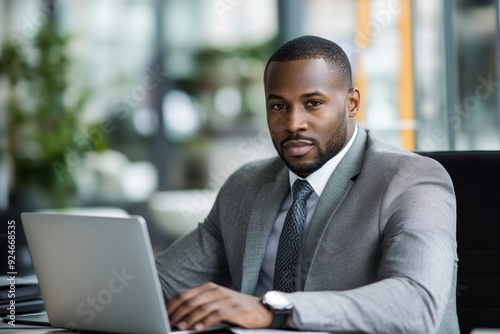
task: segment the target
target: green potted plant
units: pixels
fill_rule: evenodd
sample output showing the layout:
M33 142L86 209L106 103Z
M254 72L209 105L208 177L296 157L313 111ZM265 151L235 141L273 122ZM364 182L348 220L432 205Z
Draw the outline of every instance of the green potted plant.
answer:
M82 125L81 118L84 107L90 96L89 89L74 89L68 77L71 61L67 52L68 37L60 34L53 20L48 20L30 41L23 43L16 43L8 39L2 48L0 55L0 85L4 85L5 104L3 108L5 122L3 144L3 153L11 163L11 197L16 199L18 205L26 206L58 208L76 204L76 188L72 172L77 166L82 156L86 151L104 149L104 140L84 140L96 125Z

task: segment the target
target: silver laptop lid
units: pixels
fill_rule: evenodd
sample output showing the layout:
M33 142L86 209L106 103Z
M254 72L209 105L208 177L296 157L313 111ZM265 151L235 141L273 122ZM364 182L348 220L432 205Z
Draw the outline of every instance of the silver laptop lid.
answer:
M86 330L127 333L170 333L170 328L145 221L140 216L122 217L99 217L46 213L23 213L21 217L23 226L51 326L63 327L73 330Z

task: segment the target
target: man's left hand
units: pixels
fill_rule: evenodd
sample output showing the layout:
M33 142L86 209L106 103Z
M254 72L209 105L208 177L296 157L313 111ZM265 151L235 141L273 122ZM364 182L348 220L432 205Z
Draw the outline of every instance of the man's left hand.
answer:
M272 316L272 312L262 305L259 298L241 293L218 285L214 283L209 282L178 294L167 303L167 309L169 314L170 322L177 325L181 330L193 328L198 331L203 330L219 322L224 321L247 328L265 328L271 326Z

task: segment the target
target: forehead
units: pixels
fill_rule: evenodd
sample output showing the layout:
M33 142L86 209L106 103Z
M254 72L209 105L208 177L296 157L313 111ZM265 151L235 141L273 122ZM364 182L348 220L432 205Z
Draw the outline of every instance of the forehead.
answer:
M328 62L323 59L309 59L307 60L300 60L277 62L271 62L268 67L264 80L266 94L271 93L276 93L291 90L307 91L324 90L328 91L342 88L341 79Z

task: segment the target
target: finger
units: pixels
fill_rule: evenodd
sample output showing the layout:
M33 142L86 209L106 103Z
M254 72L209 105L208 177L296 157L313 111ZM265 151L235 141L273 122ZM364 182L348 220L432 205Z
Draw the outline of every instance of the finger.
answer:
M171 299L166 305L169 316L170 317L177 312L178 309L183 305L187 302L196 297L202 295L206 291L213 288L208 284L204 284L199 286L185 291L178 294Z
M171 322L175 324L179 322L190 315L199 307L205 304L209 304L217 301L222 297L217 292L217 287L206 286L202 289L190 290L181 294L180 294L179 298L175 300L174 308L169 310L168 307L169 317Z
M205 328L209 327L226 319L225 315L231 308L234 304L233 300L229 297L223 297L225 298L218 299L199 306L195 309L185 318L178 324L180 329L184 329L193 328L199 331Z
M193 328L198 331L203 330L223 321L224 321L246 328L265 328L270 326L272 319L272 313L262 306L262 310L259 308L260 304L255 305L248 300L244 302L228 297L224 302L224 304L219 304L214 307L212 312L207 313L202 319L196 320L192 325L188 323L186 328Z
M272 319L272 313L260 303L259 298L237 294L230 294L224 298L213 304L201 306L191 314L188 318L183 320L184 329L193 328L199 331L218 323L224 321L247 328L264 328L270 326Z

